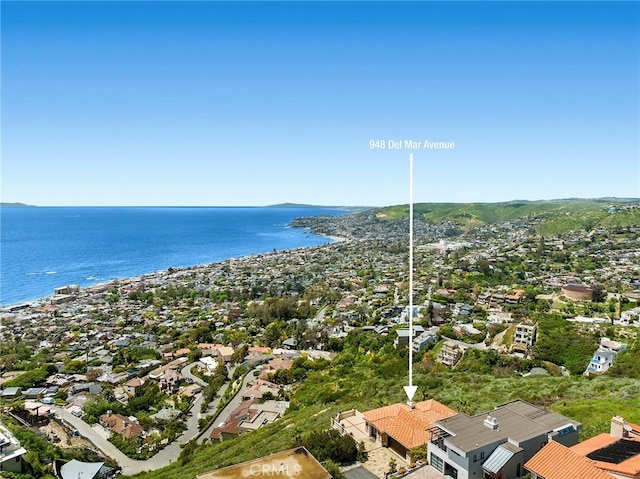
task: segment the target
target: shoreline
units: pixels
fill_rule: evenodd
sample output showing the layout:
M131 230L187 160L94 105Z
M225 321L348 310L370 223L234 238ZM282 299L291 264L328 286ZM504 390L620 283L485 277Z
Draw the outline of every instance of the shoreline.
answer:
M106 281L86 286L80 285L80 295L100 291L92 291L92 289L106 289L108 286L118 282L130 283L136 281L143 281L147 277L161 276L167 279L169 275L183 271L211 267L224 264L225 262L237 260L245 260L264 255L279 254L292 252L301 249L309 249L326 247L328 245L348 242L349 238L341 236L334 236L311 232L309 233L329 239L330 241L321 245L303 246L279 250L275 249L260 253L255 253L239 257L229 257L222 260L209 263L199 263L186 266L173 266L163 269L146 272L136 275L110 279ZM13 303L4 304L0 304L0 313L7 313L18 310L49 305L53 305L52 300L57 297L63 298L63 295L50 294L52 295L41 296L33 299L27 299ZM77 298L79 295L72 295L70 299ZM58 288L70 285L59 285Z

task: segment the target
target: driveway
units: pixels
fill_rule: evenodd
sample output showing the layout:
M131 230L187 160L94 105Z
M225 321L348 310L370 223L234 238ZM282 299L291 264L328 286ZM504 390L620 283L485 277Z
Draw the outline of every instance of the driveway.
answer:
M208 384L205 381L198 377L192 374L191 371L192 367L193 367L198 364L196 361L185 366L181 371L182 375L189 379L195 383L200 385L204 387Z
M242 403L242 393L249 388L249 383L255 379L253 372L257 370L255 368L247 373L240 388L233 398L229 403L220 413L213 424L208 427L199 437L197 442L201 444L209 440L209 437L214 428L218 426L221 423L226 421L234 410ZM216 401L219 403L224 393L222 388Z

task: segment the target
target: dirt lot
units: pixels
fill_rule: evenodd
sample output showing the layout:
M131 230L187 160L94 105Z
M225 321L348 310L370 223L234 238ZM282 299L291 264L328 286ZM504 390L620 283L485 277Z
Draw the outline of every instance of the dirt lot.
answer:
M49 439L53 443L63 448L79 447L80 448L93 448L92 444L81 436L72 436L67 429L53 420L51 420L48 425L41 427L40 431L46 435Z

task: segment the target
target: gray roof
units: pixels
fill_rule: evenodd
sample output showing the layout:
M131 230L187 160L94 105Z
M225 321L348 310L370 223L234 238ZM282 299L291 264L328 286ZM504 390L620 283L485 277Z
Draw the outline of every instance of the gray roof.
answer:
M378 476L377 476L361 466L354 468L344 472L343 473L347 479L378 479Z
M2 391L2 395L16 395L20 393L21 389L20 387L8 387L3 390Z
M42 394L46 392L47 388L43 387L32 387L23 392L25 393L23 394Z
M488 414L496 419L498 426L495 430L484 425L486 414L474 416L469 416L463 413L436 422L437 426L452 435L445 439L445 443L461 451L465 454L478 449L486 445L506 442L508 438L515 444L547 434L560 427L572 424L579 428L581 424L559 414L547 411L525 402L517 400L497 407Z
M507 442L497 447L481 467L486 471L495 474L496 474L505 466L514 455L524 450Z
M62 479L76 479L80 477L84 479L92 479L97 475L104 464L104 462L92 463L83 462L73 459L61 467L60 472Z

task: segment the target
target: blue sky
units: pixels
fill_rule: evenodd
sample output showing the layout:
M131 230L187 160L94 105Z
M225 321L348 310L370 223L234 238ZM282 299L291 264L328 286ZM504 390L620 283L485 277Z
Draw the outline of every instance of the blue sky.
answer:
M2 201L49 205L263 205L284 202L356 205L388 205L408 202L408 150L369 150L369 140L403 139L456 141L455 151L415 151L415 201L497 201L569 197L640 196L640 94L640 5L636 2L56 2L2 1Z

